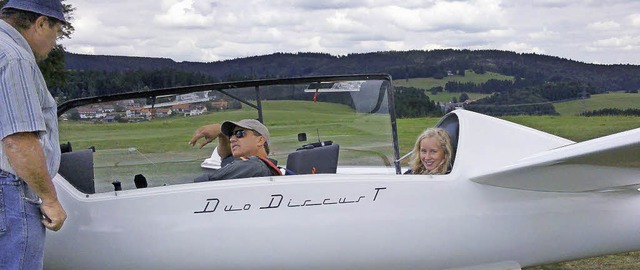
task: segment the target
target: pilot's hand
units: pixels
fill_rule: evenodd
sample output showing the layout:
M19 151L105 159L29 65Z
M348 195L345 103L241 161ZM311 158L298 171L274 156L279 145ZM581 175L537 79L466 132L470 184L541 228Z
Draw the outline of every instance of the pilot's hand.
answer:
M44 217L42 222L47 229L54 231L60 230L63 224L67 217L67 215L60 202L56 199L53 200L43 201L40 207L42 213Z
M212 124L210 125L206 125L199 128L195 131L193 136L189 142L190 146L195 146L196 143L199 139L204 138L204 141L201 142L199 148L201 148L208 144L221 135L221 133L220 124Z

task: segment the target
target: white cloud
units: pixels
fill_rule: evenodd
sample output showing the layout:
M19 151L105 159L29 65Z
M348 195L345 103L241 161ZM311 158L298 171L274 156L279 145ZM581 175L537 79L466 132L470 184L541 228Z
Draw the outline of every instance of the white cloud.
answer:
M92 55L96 55L95 47L87 46L75 46L77 47L69 48L67 49L71 49L74 51L78 53Z
M640 14L632 14L628 16L629 21L630 20L632 28L633 27L640 27Z
M559 33L552 31L548 30L545 26L542 31L530 33L528 36L530 39L537 40L549 40L557 38L559 35Z
M337 11L329 17L325 19L328 27L335 32L354 32L361 31L367 27L364 25L360 22L355 20L355 18L349 16L348 12L342 11Z
M589 62L612 63L619 61L633 61L640 65L640 59L622 55L640 55L640 12L640 0L549 0L531 1L473 0L327 0L252 0L234 1L212 0L114 0L110 1L90 0L74 0L71 4L76 7L75 18L72 22L76 29L71 39L62 42L70 52L81 53L159 57L168 57L178 61L212 61L282 52L308 51L341 54L391 50L436 49L454 48L459 49L495 49L542 53Z
M618 23L614 21L606 21L602 22L596 22L592 23L587 26L587 29L591 30L600 31L611 31L620 29L621 25Z
M524 53L533 53L544 54L545 52L544 50L538 47L529 45L530 44L515 42L508 42L510 43L503 44L499 46L499 49L504 50L517 52Z
M419 49L426 50L434 50L441 49L445 49L447 48L439 44L435 44L431 43L432 44L425 44Z
M315 10L338 9L343 9L356 7L360 6L367 5L367 0L324 0L320 1L316 0L304 0L288 1L273 1L278 2L283 5L291 5L307 10Z
M631 50L638 47L640 44L640 37L623 36L625 37L616 37L600 40L595 41L593 45L595 48L608 49L616 48L624 50Z
M503 16L501 7L494 1L479 0L481 1L474 1L464 2L454 1L450 2L446 1L439 1L433 5L425 8L409 8L397 6L392 6L388 8L388 14L390 14L392 22L399 27L406 30L419 32L426 31L456 30L464 32L480 32L503 27Z
M163 0L162 3L163 13L158 15L154 16L154 22L166 26L191 27L203 27L211 24L211 19L204 15L199 13L202 11L194 8L194 0L181 0L177 1L171 0ZM203 6L202 4L198 6Z

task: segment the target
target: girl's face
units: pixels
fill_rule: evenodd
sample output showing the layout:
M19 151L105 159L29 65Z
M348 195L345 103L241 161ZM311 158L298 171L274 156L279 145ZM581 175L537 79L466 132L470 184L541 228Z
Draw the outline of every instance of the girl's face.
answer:
M437 167L444 162L445 154L444 150L440 146L436 137L429 137L423 139L420 143L420 159L423 165L427 171L432 171Z

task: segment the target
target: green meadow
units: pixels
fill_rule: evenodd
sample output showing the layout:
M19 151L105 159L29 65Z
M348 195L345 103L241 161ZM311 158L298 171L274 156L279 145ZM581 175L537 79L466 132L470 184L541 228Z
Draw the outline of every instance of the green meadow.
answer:
M640 94L617 92L593 95L589 98L584 100L577 100L554 103L554 107L559 114L563 116L575 116L585 111L591 111L609 108L626 109L640 109ZM513 80L513 76L507 76L491 72L487 72L484 74L476 74L471 70L467 70L464 76L455 75L446 77L442 79L426 78L414 78L406 80L404 79L394 81L395 86L412 87L425 90L425 94L432 100L438 102L450 102L454 96L457 100L461 93L454 93L444 92L434 95L428 90L439 86L444 87L447 82L451 81L455 81L463 83L471 82L476 83L483 83L491 79L504 80ZM471 100L475 100L490 96L487 94L471 93L467 93Z
M129 179L138 172L150 177L150 186L181 183L187 178L191 179L201 174L200 163L211 155L215 142L203 148L189 146L188 142L196 129L201 126L230 119L257 118L257 113L252 108L232 111L216 112L200 116L159 118L152 121L132 123L99 123L68 121L60 121L60 139L62 143L71 142L74 150L84 149L93 146L98 150L94 155L94 163L97 192L109 191L111 181L120 180L125 188L133 188ZM376 115L355 113L351 108L340 104L303 101L263 101L264 119L271 132L271 156L284 164L289 153L294 151L303 144L318 141L333 141L341 145L340 165L391 165L393 161L390 120L387 114ZM603 117L559 116L511 116L503 119L537 129L578 142L640 127L640 120L636 117L609 116ZM411 151L417 135L426 128L434 126L440 118L413 118L409 119L397 119L398 136L401 156ZM297 133L307 133L308 141L300 143L297 139Z
M559 114L565 116L571 116L578 115L583 112L609 108L626 109L640 109L640 94L634 93L613 92L611 93L592 95L588 99L554 103L554 107Z
M394 80L393 83L395 86L412 87L420 89L428 90L434 87L438 87L439 86L444 87L447 82L452 81L456 81L462 83L466 83L470 82L475 83L483 83L491 79L504 80L513 80L513 76L507 76L492 72L487 72L483 74L478 74L470 70L465 70L465 76L455 75L447 76L442 79L426 78L412 78L407 80L403 79Z
M197 146L192 148L188 143L197 127L227 120L237 120L247 118L257 118L257 112L251 108L233 111L215 112L204 115L188 117L179 116L134 123L100 123L69 121L60 121L60 139L61 143L70 142L74 150L85 149L92 146L97 150L94 154L94 166L97 192L110 191L110 183L116 180L122 181L124 188L131 188L132 182L128 180L135 174L144 174L150 180L149 186L183 183L186 178L192 179L201 174L200 163L211 155L216 142L201 149ZM387 114L370 114L356 113L353 109L341 104L305 101L263 101L263 107L265 123L270 128L271 142L271 157L284 164L288 154L307 143L320 141L333 141L340 144L340 165L381 165L392 166L393 160L390 120ZM298 133L306 133L308 138L305 142L298 142Z
M470 70L465 71L465 76L455 75L446 77L442 79L426 78L417 78L396 80L393 82L395 86L412 87L419 89L428 90L434 87L444 87L447 82L454 81L462 83L466 83L470 82L480 84L492 79L503 80L513 80L513 76L507 76L491 72L487 72L483 74L478 74ZM455 93L443 92L436 95L431 94L429 91L424 91L430 99L437 102L450 102L454 96L457 100L461 93ZM467 93L472 101L488 96L487 94Z
M93 145L98 149L123 149L133 147L143 153L160 153L184 151L200 151L196 148L190 148L187 144L196 128L208 124L221 122L227 119L255 118L257 114L254 110L245 109L190 117L173 117L135 123L103 123L97 124L85 122L60 121L61 142L71 141L74 149L83 149ZM389 131L388 120L379 116L367 116L356 114L346 106L337 104L318 104L302 101L265 101L263 104L265 112L264 118L271 131L274 147L279 144L288 144L283 151L289 151L298 145L296 133L306 132L310 141L317 140L318 132L322 141L340 136L340 140L347 140L350 144L364 138L358 136L370 136L380 130ZM504 119L576 141L582 141L640 127L640 120L636 117L610 116L594 117L566 116L511 116ZM436 118L397 119L399 139L402 152L410 150L416 136L427 127L433 126L440 119ZM385 143L380 135L376 140Z
M640 128L640 118L627 116L611 116L591 117L569 116L511 116L507 117L501 117L502 119L540 130L578 142L637 128ZM422 119L398 119L399 136L401 145L406 145L406 141L413 138L427 126L433 126L440 119L436 118L426 118Z
M242 110L218 112L198 116L186 117L179 116L134 123L99 123L64 121L60 122L60 139L62 143L70 141L75 148L82 149L92 146L102 150L107 149L120 149L135 146L138 151L145 153L159 153L179 151L184 151L187 143L197 128L204 125L221 122L228 119L257 118L257 112L251 108ZM375 135L382 129L390 129L388 116L382 115L376 115L358 114L345 105L330 103L316 103L305 101L263 101L263 106L265 123L270 129L274 150L281 148L288 148L282 151L292 151L301 144L297 140L297 133L307 133L310 141L317 141L318 135L322 141L335 137L339 137L348 144L359 140L358 136L367 134L370 141L375 137L380 137L385 134Z

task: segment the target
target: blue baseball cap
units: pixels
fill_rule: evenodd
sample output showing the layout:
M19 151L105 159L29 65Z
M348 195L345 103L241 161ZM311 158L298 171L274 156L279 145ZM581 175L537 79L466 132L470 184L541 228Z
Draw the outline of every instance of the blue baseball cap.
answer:
M67 22L64 17L63 8L60 0L11 0L4 5L3 9L8 8L12 8L20 10L28 11L54 18L61 21L65 23Z

